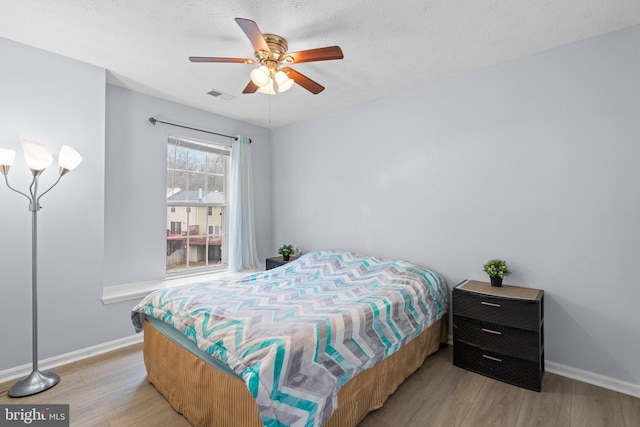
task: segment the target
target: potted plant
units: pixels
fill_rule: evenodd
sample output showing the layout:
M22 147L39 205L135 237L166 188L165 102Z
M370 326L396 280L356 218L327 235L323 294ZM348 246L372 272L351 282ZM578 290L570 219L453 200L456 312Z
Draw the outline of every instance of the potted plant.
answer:
M504 277L510 275L511 273L506 263L506 261L498 259L492 259L484 264L484 272L490 276L491 281L491 285L498 287L502 286L502 281Z
M288 261L290 257L294 252L294 250L293 246L289 244L290 245L284 244L286 245L282 245L278 250L278 253L282 255L284 261Z

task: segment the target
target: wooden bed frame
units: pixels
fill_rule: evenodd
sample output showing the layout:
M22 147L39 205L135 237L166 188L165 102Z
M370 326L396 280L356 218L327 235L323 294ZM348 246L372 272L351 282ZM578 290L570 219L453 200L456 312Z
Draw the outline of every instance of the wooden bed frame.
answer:
M230 426L263 427L256 403L243 381L217 369L169 339L145 320L143 354L149 380L176 410L187 418L193 426L226 427ZM360 373L345 384L338 393L338 407L323 427L354 427L371 411L379 408L404 380L422 365L427 356L437 351L441 342L447 342L448 324L446 316L394 354L375 366Z

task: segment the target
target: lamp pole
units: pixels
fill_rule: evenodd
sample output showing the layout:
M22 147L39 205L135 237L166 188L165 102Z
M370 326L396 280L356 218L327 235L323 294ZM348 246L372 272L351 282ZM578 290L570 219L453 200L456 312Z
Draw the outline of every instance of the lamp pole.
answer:
M38 262L37 235L37 214L40 209L39 200L44 194L37 196L38 179L42 171L33 171L33 180L30 187L30 196L11 187L5 173L5 181L7 186L12 190L26 197L29 201L29 209L32 214L32 307L32 370L31 374L15 383L9 390L9 396L14 397L20 397L32 395L51 388L59 382L60 378L53 370L42 372L38 370L38 300L37 296ZM59 181L62 175L58 179L45 193L52 189Z
M29 209L32 214L32 372L26 377L19 380L10 388L8 395L12 397L22 397L32 395L46 390L54 386L59 382L60 378L53 370L45 371L38 371L38 305L37 290L38 268L37 231L37 214L41 207L39 202L42 197L58 184L62 176L74 168L82 161L82 157L74 150L67 146L63 146L59 158L59 178L45 191L38 196L38 185L39 177L52 161L52 156L42 145L33 141L23 139L23 148L25 152L25 156L33 177L29 190L29 195L14 188L9 184L8 175L15 153L11 150L0 149L0 171L4 176L7 187L17 193L21 194L29 200Z

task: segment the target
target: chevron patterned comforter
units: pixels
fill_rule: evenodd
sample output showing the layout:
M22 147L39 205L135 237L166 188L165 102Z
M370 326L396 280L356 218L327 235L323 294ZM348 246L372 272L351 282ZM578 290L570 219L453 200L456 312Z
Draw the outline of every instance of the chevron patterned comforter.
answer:
M257 402L259 412L265 426L320 426L331 416L337 405L337 392L348 380L392 354L442 317L447 309L447 290L443 280L427 269L407 262L386 260L343 252L321 251L307 254L279 268L242 277L160 290L150 294L132 309L132 322L137 331L142 330L144 316L153 316L174 327L195 342L198 347L226 364L242 378Z

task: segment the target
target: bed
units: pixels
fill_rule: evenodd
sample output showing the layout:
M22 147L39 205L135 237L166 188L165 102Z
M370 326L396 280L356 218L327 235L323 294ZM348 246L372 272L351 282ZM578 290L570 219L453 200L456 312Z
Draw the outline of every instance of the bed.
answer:
M338 427L355 426L372 410L379 408L390 394L435 351L446 336L447 289L443 280L429 269L407 262L388 260L346 252L320 251L307 254L278 268L244 276L154 291L132 309L132 322L137 331L145 330L143 352L149 380L176 410L197 426L275 426Z

